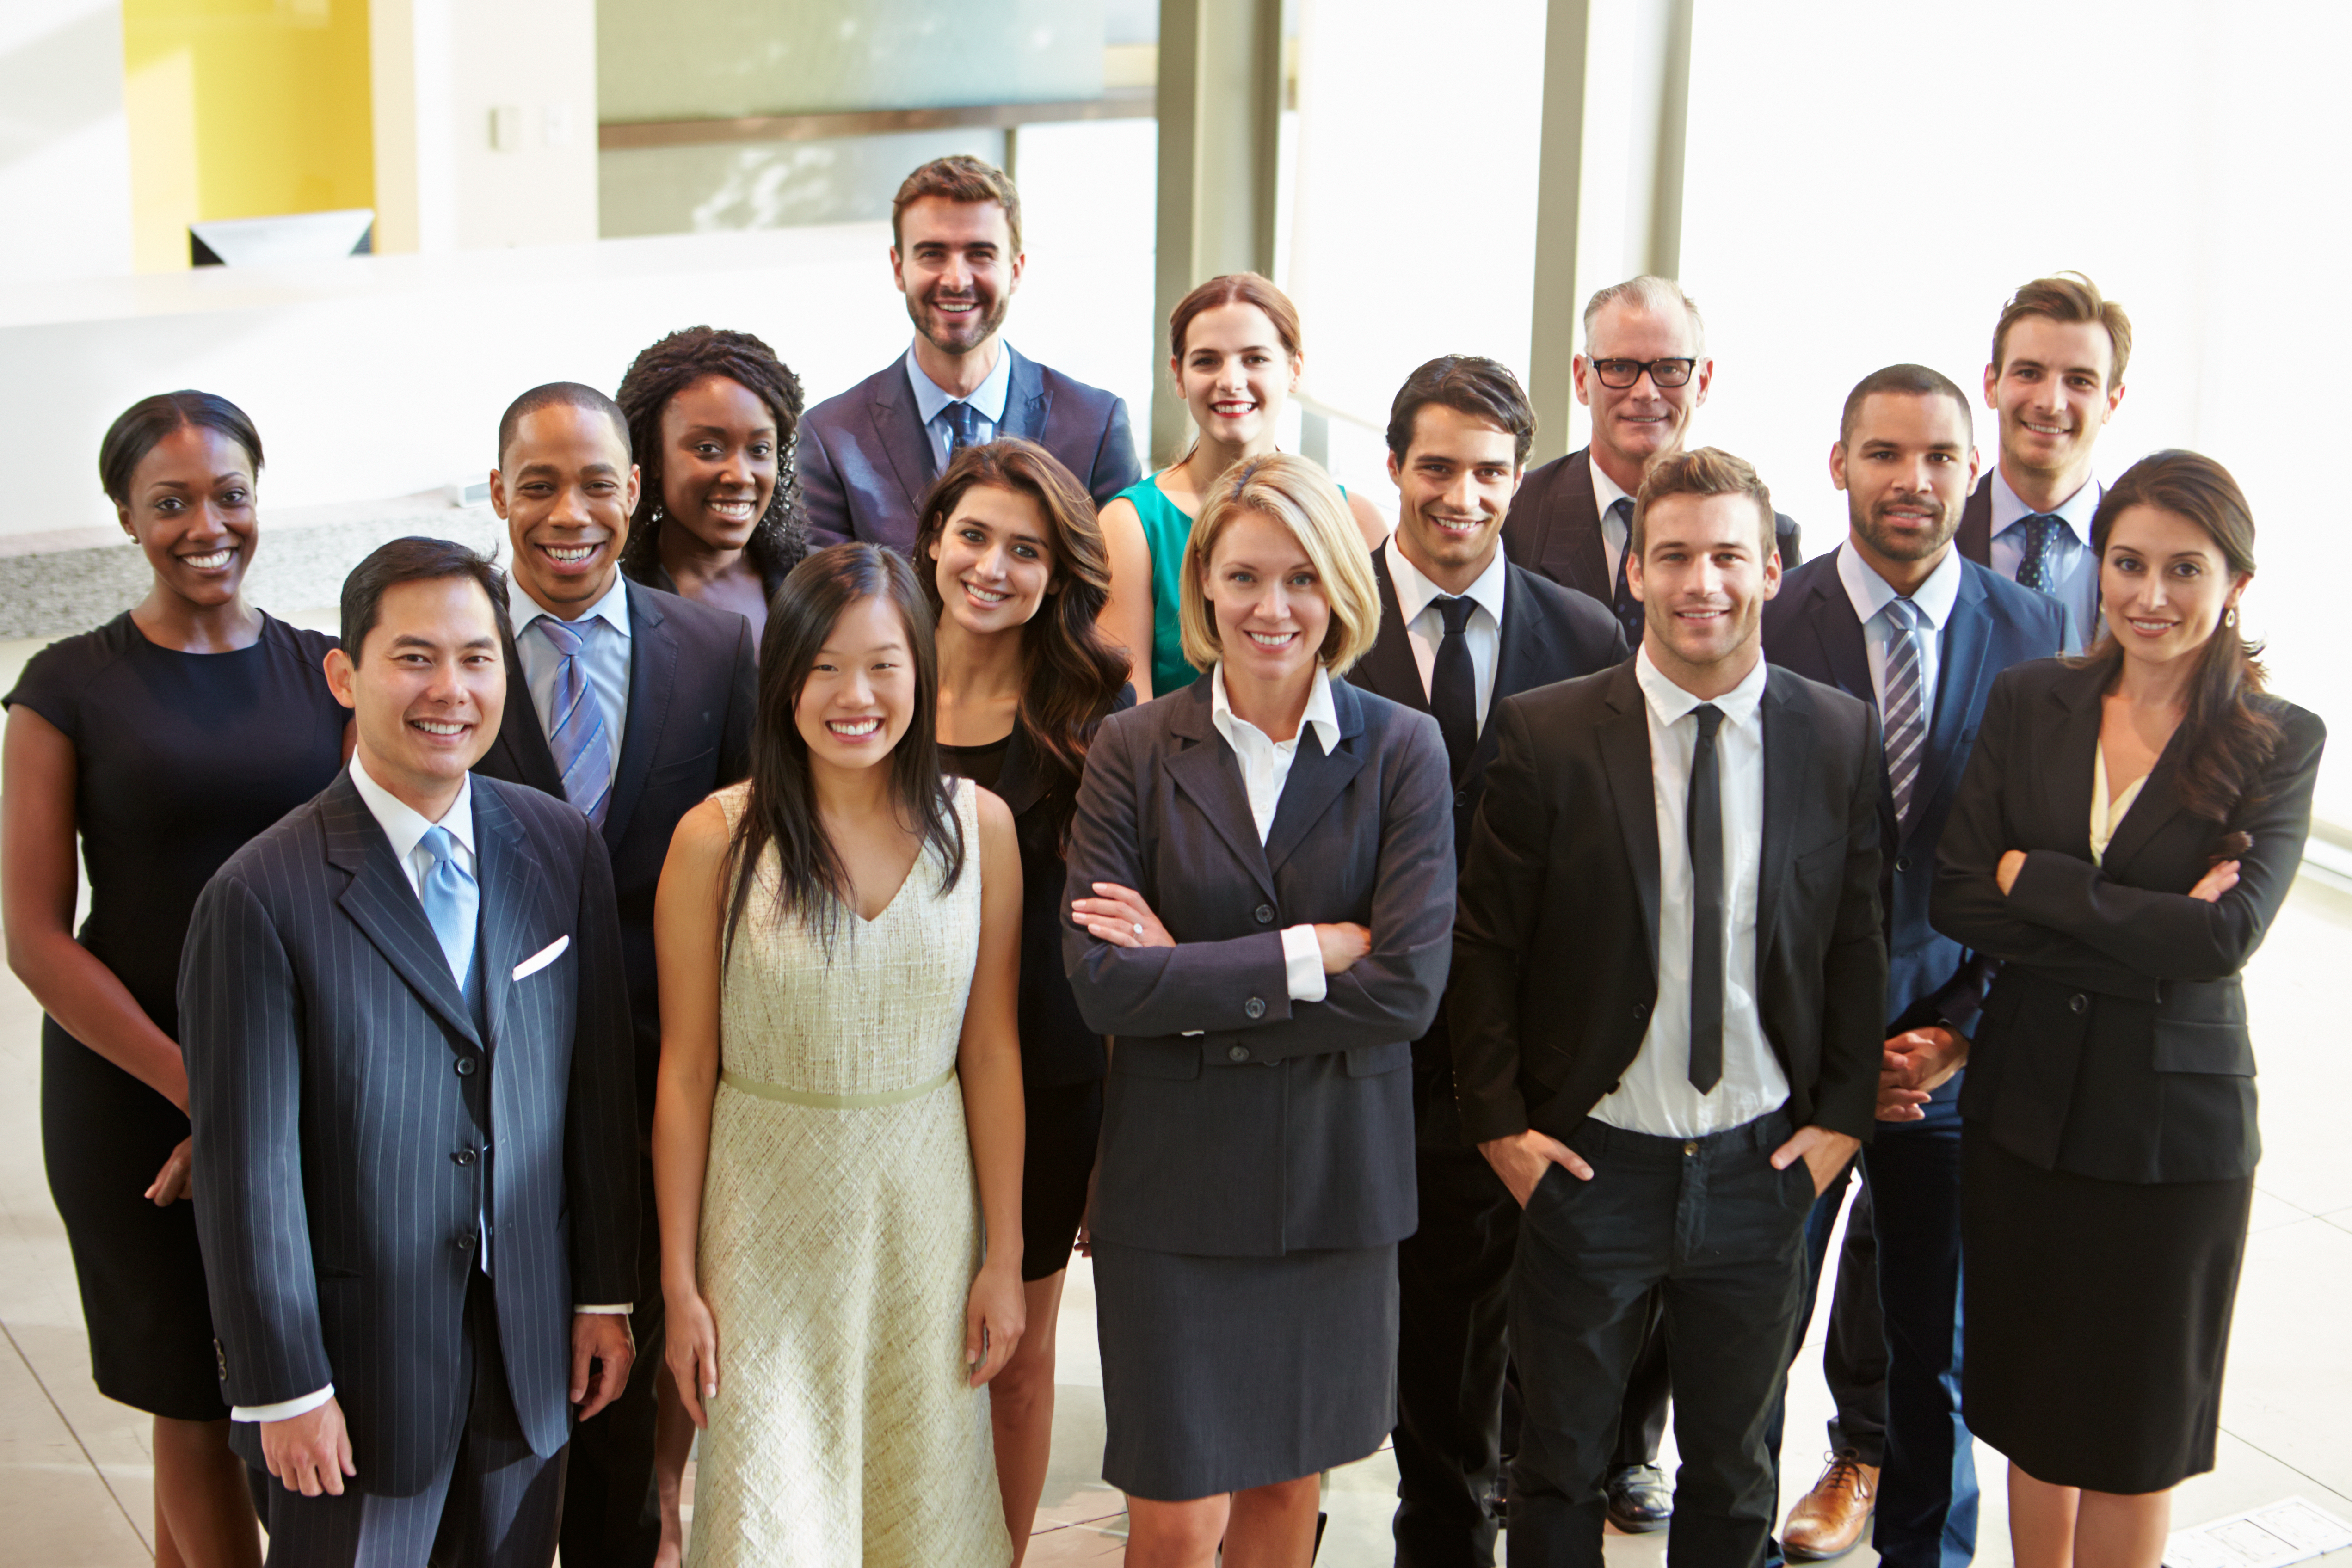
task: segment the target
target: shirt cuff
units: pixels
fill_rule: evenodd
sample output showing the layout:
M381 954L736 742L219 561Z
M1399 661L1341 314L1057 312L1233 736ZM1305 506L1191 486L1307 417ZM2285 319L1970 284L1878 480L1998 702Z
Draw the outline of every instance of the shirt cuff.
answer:
M331 1383L312 1393L294 1399L264 1406L233 1407L229 1415L232 1421L258 1423L286 1420L306 1414L322 1406L334 1396L334 1387Z
M573 1309L575 1314L630 1315L634 1310L633 1304L575 1305Z
M1281 934L1288 996L1292 1001L1321 1002L1327 998L1327 981L1318 941L1312 925L1298 925L1285 928Z

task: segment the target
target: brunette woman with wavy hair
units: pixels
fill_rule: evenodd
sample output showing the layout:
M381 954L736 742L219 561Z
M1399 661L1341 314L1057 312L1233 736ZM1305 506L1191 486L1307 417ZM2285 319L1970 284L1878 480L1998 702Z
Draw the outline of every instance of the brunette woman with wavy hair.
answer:
M1012 437L960 450L924 502L914 548L925 597L938 616L940 749L944 767L995 793L1013 815L1024 884L1019 1017L1027 1134L1023 1191L1027 1333L991 1396L999 1479L1017 1563L1029 1537L1047 1470L1054 1410L1055 1332L1067 1261L1082 1218L1099 1132L1106 1060L1102 1037L1085 1027L1062 964L1064 850L1088 748L1107 715L1133 706L1127 655L1097 623L1109 593L1110 567L1091 497L1043 445Z
M2013 1556L2026 1567L2158 1568L2174 1485L2212 1468L2224 1360L2257 1158L2255 1065L2240 977L2289 891L2306 840L2325 728L2315 716L2265 693L2257 648L2239 631L2240 605L2254 573L2254 526L2243 494L2221 465L2193 453L2168 450L2143 459L2105 494L2093 523L2105 633L2085 657L2018 664L1998 677L1940 847L1931 918L1944 934L2004 961L1985 1002L1962 1094L1963 1410L1971 1431L2007 1455Z
M767 622L751 776L688 813L675 834L656 906L664 1037L653 1134L669 1369L690 1417L705 1429L689 1563L849 1563L916 1568L1003 1568L1012 1558L991 1452L987 1385L1024 1338L1021 1197L1024 1123L1016 1009L1022 875L1012 816L992 795L940 773L933 732L939 691L929 610L907 560L873 544L845 543L812 555L785 579Z

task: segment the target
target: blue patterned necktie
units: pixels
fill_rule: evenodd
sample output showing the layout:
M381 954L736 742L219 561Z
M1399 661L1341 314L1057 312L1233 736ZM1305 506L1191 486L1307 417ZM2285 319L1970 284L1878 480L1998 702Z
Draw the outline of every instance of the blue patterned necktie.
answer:
M601 829L609 800L614 767L614 744L602 707L589 681L584 654L586 638L597 625L593 616L575 625L541 614L532 623L560 656L548 718L548 738L566 798Z
M2025 530L2015 580L2020 586L2053 594L2051 550L2059 532L2067 527L2063 519L2053 514L2035 514L2023 517L2019 526Z
M1883 712L1885 758L1892 800L1899 827L1908 822L1927 733L1923 661L1919 640L1920 612L1909 599L1891 600L1883 612L1888 622Z
M472 968L479 905L479 890L477 879L457 862L453 837L446 828L435 825L418 841L434 862L418 885L424 911L462 992L467 988Z
M1624 546L1620 554L1613 588L1612 607L1624 632L1629 649L1638 650L1643 641L1644 604L1632 594L1628 576L1628 561L1633 551L1630 526L1633 507L1633 498L1622 497L1612 505L1610 514L1624 529Z
M969 402L959 400L949 403L942 412L950 431L949 452L950 458L963 448L977 444L981 414Z

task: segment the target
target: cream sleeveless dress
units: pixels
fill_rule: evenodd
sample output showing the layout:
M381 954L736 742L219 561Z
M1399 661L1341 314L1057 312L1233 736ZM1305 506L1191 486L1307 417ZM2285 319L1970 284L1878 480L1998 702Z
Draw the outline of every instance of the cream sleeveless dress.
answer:
M968 851L957 886L941 894L938 857L928 852L876 921L841 911L830 957L821 938L774 907L775 852L763 859L721 984L720 1058L698 1249L700 1280L717 1323L720 1385L700 1448L688 1563L698 1568L866 1565L1001 1568L1012 1558L995 1475L987 1392L967 1387L963 1312L982 1246L981 1217L955 1060L979 941L981 883L975 787L957 779L952 797ZM731 826L745 807L747 785L717 795Z

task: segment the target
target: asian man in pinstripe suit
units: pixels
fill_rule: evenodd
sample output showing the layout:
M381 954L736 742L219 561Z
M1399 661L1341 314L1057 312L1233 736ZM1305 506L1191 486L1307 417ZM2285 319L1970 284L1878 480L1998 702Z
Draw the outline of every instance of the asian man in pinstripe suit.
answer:
M405 538L375 551L345 583L341 647L327 655L329 684L356 715L357 749L347 772L227 862L200 896L184 957L179 996L194 1131L196 1201L235 1449L277 1479L268 1489L272 1563L546 1565L556 1546L571 1408L593 1416L626 1383L638 1219L629 1017L609 866L599 835L568 802L467 773L495 734L506 695L504 585L485 558L445 541Z

